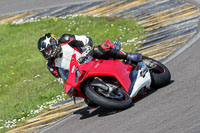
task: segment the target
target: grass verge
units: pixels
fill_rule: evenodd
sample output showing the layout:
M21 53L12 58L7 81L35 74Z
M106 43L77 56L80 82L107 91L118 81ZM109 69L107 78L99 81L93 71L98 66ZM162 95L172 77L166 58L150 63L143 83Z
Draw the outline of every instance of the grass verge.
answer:
M47 102L57 98L59 102L59 100L62 101L65 96L62 94L64 91L63 87L59 83L54 81L55 79L51 75L46 68L46 62L42 56L39 52L37 48L37 42L40 36L46 33L50 32L54 34L58 37L65 33L80 35L85 35L89 36L93 39L94 45L102 44L104 42L108 39L112 41L117 40L124 42L122 46L123 50L127 52L134 52L135 46L139 40L138 38L143 34L143 28L137 25L135 21L129 19L115 18L108 18L102 17L98 18L82 16L72 17L74 16L70 16L64 19L54 18L48 18L42 19L37 22L30 22L18 25L14 24L0 25L0 95L0 125L1 131L5 131L5 128L9 128L12 127L4 123L9 123L8 120L13 120L17 121L22 118L30 117L31 111L36 110ZM62 95L60 99L55 96Z

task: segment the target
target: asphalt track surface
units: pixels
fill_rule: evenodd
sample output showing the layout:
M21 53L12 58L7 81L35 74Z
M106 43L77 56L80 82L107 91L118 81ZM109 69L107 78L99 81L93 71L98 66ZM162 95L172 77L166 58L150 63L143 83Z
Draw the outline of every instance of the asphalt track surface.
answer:
M0 0L0 16L8 15L22 12L26 11L42 9L47 8L49 8L61 6L66 6L68 5L82 3L86 2L99 1L103 1L101 0Z
M101 133L163 133L200 133L200 70L200 51L199 53L200 45L200 39L195 44L183 53L167 64L167 67L171 70L172 78L173 82L169 85L158 90L139 100L135 102L134 106L126 110L119 112L108 110L103 108L95 109L91 110L87 109L78 112L70 118L68 118L50 128L43 131L46 133L53 133L57 132L62 133L86 133L90 132Z
M197 42L184 52L170 62L166 64L171 72L173 82L169 85L149 94L145 97L140 99L130 108L126 110L118 112L101 108L89 110L88 108L82 110L51 127L44 130L41 132L50 133L89 133L93 132L98 133L162 133L200 133L200 65L200 38ZM67 4L67 2L78 2L82 1L64 0L49 1L47 0L40 1L26 0L5 0L0 2L0 15L23 11L26 10L39 8L50 7L63 4Z

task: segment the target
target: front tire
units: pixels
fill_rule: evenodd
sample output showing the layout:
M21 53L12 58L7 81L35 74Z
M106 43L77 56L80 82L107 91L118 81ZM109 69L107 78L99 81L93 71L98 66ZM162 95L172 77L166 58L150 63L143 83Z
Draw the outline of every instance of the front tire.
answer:
M117 110L129 108L131 105L132 107L132 97L131 99L127 93L126 93L124 89L119 88L116 93L117 94L112 94L113 96L116 95L116 98L108 97L107 97L102 93L106 93L104 92L102 92L102 89L96 86L88 85L85 91L86 96L91 100L91 101L100 106L111 109L117 109ZM101 91L99 91L100 89Z
M147 65L149 67L151 75L152 83L151 82L151 87L156 88L160 88L169 84L171 80L171 76L170 72L166 66L160 62L151 58L144 56L143 55L143 60L145 63L145 60L150 61L155 65L152 67L150 67Z

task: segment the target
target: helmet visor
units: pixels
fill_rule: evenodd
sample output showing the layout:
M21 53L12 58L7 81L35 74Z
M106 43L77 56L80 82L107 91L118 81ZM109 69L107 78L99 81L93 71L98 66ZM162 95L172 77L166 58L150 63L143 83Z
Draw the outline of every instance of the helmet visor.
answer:
M42 52L44 56L46 59L50 58L53 51L53 48L51 47L49 47L43 51Z
M51 55L52 51L53 51L52 47L50 47L45 50L44 51L45 55Z

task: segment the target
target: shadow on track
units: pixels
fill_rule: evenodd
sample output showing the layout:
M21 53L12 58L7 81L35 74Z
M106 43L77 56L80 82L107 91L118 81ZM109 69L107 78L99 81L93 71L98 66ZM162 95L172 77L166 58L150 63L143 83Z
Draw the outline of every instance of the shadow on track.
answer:
M158 90L164 88L165 86L164 86L160 88L151 88L151 89L147 91L147 93L139 96L134 99L133 102L136 103L139 101L152 94ZM166 86L168 86L174 82L174 80L171 80L169 84L167 85Z
M92 109L88 107L87 107L85 108L84 108L74 113L74 114L78 114L81 115L80 120L86 119L94 116L103 117L119 113L123 111L126 111L124 110L114 110L102 107L100 107ZM133 107L135 102L136 103L143 99L144 98L152 94L158 90L159 89L155 89L153 88L149 90L148 91L146 94L141 95L137 97L133 100ZM172 80L169 85L175 81ZM163 88L158 88L160 89L164 88L162 87Z
M112 115L120 112L124 110L115 110L109 109L102 107L100 107L92 109L88 107L85 108L79 111L74 113L75 114L80 114L81 116L80 118L81 120L89 118L95 116L102 117Z

